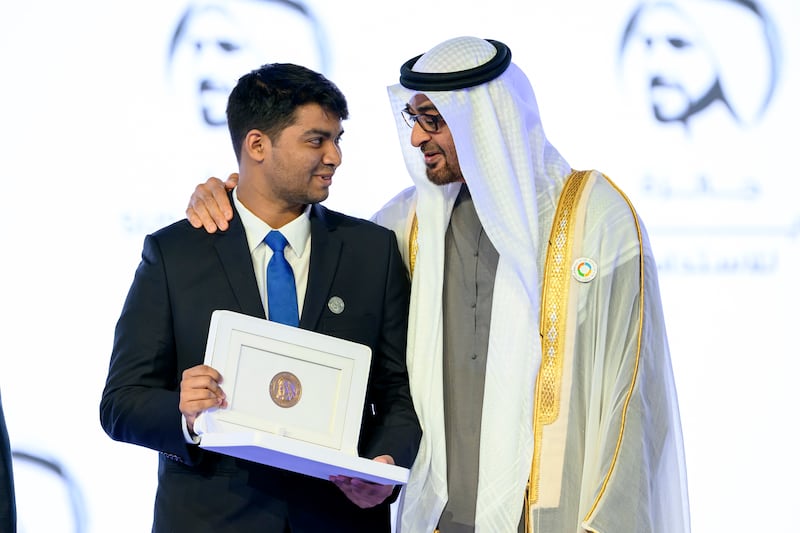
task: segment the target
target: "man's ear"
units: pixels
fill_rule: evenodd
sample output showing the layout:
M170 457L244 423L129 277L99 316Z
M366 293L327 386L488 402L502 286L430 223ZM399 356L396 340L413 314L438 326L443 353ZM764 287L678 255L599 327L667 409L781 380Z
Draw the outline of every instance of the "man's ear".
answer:
M256 129L248 131L244 140L243 150L246 156L255 161L261 162L265 159L268 152L271 148L271 142L268 136L261 131Z

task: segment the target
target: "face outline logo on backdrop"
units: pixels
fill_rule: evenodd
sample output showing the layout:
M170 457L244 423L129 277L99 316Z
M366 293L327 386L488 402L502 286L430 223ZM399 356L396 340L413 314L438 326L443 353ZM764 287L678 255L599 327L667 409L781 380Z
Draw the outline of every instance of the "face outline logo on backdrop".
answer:
M771 130L764 125L771 112L777 112L774 105L781 78L781 44L772 15L754 0L643 0L633 9L621 32L618 59L621 83L629 99L623 103L623 112L636 116L641 126L633 128L640 137L640 163L649 166L638 169L640 203L651 216L651 233L674 236L678 240L746 236L792 236L799 229L793 217L800 222L800 213L777 220L774 200L780 198L779 183L770 183L770 172L762 167ZM775 257L775 253L748 252L748 259L729 250L721 250L720 269L704 266L709 272L739 267L756 271L772 267L757 263L756 257ZM707 258L688 262L703 263Z
M14 449L12 453L17 502L17 518L19 532L30 532L43 531L71 533L83 533L89 530L87 509L83 492L79 482L59 459L44 452Z
M649 97L653 118L662 123L680 123L689 134L693 123L718 107L724 109L732 120L743 128L762 119L775 92L778 80L780 49L777 32L768 13L752 0L645 0L633 12L623 32L620 49L620 57L637 45L641 47L645 89Z
M240 76L264 64L274 62L289 62L296 63L325 74L329 67L328 47L322 27L309 7L296 0L198 0L189 3L178 21L170 42L168 56L169 76L177 99L188 104L199 124L208 128L225 130L227 98Z

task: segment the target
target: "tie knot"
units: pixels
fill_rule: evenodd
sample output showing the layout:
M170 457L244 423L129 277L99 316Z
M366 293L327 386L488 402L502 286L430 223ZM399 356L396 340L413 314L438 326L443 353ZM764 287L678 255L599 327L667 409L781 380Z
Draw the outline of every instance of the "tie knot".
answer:
M264 240L265 243L275 252L283 252L288 243L285 237L278 230L273 230L268 233Z

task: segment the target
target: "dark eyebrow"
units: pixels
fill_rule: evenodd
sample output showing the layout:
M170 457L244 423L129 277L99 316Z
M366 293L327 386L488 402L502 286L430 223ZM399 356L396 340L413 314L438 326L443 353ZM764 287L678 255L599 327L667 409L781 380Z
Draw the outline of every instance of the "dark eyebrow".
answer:
M327 139L335 137L341 137L344 132L343 128L336 132L332 132L332 131L315 128L310 129L305 131L303 135L318 135L323 137Z
M414 111L412 109L407 103L404 110L410 114L414 114L427 113L431 111L435 112L438 116L438 111L434 105L430 103L421 106Z

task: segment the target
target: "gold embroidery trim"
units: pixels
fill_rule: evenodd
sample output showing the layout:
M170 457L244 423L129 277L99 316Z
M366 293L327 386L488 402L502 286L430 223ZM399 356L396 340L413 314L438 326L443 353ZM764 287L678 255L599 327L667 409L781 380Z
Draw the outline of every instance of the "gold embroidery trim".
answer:
M644 266L644 249L641 226L635 209L630 200L619 187L610 180L607 176L603 175L607 182L618 192L628 205L633 219L637 234L639 249L639 306L637 336L636 353L633 372L622 410L620 427L617 442L612 460L601 487L590 509L583 520L587 522L595 510L606 490L611 476L615 468L619 454L624 434L629 406L637 380L641 354L645 305Z
M613 457L600 489L591 507L584 518L584 522L588 521L596 509L607 488L608 484L617 462L624 434L629 406L637 380L641 354L645 296L644 277L644 250L641 227L634 207L622 190L603 174L604 178L621 196L627 204L632 215L637 234L639 249L639 306L637 336L637 347L632 377L624 402L619 432ZM526 532L530 532L530 508L537 501L539 493L538 480L542 434L542 428L553 414L552 407L545 404L541 414L538 401L552 396L544 390L550 383L546 381L541 372L537 380L536 393L537 407L534 416L534 430L535 448L531 474L526 492L526 503L524 507ZM545 272L541 323L542 327L541 331L543 346L543 367L544 365L545 343L552 340L545 335L545 322L563 323L552 316L544 317L545 298L551 295L549 274L556 255L552 248L554 243L561 246L562 242L554 239L564 228L564 217L562 211L562 204L565 194L569 194L566 188L577 174L582 174L581 182L587 173L572 173L560 199L549 243ZM561 269L567 264L562 262L569 255L562 255ZM563 246L571 248L571 242L563 241ZM566 292L560 295L566 304ZM569 282L568 275L561 281ZM579 193L573 198L573 202L579 198ZM557 335L564 330L554 330ZM581 192L584 184L580 184Z
M560 403L560 383L563 366L563 345L562 341L566 320L565 308L568 301L568 290L570 281L569 264L572 242L568 239L572 233L574 209L582 193L589 173L585 171L572 171L560 196L549 241L545 266L540 323L540 336L542 340L542 361L535 389L536 409L534 416L534 455L528 485L526 489L525 522L525 530L530 531L530 507L538 501L540 458L543 426L554 422L558 418ZM626 195L607 176L603 175L609 183L625 200L631 210L636 228L640 252L640 274L639 279L640 297L637 351L632 381L626 397L618 439L613 459L600 490L585 520L591 516L605 491L615 466L624 433L626 416L638 373L641 348L644 307L644 258L641 228L634 207ZM418 250L418 221L415 212L409 236L409 260L410 272L413 277Z
M558 417L560 406L561 382L564 355L563 335L565 331L570 279L570 263L572 244L570 237L573 232L575 209L583 191L589 171L572 171L560 195L549 239L543 279L542 302L540 314L540 336L542 340L542 359L535 389L535 408L533 424L534 436L534 455L526 495L526 531L529 527L529 508L539 500L539 482L543 426L554 422Z
M409 236L409 261L410 275L413 276L418 250L418 244L417 240L418 236L418 220L415 212L413 217L411 230Z

